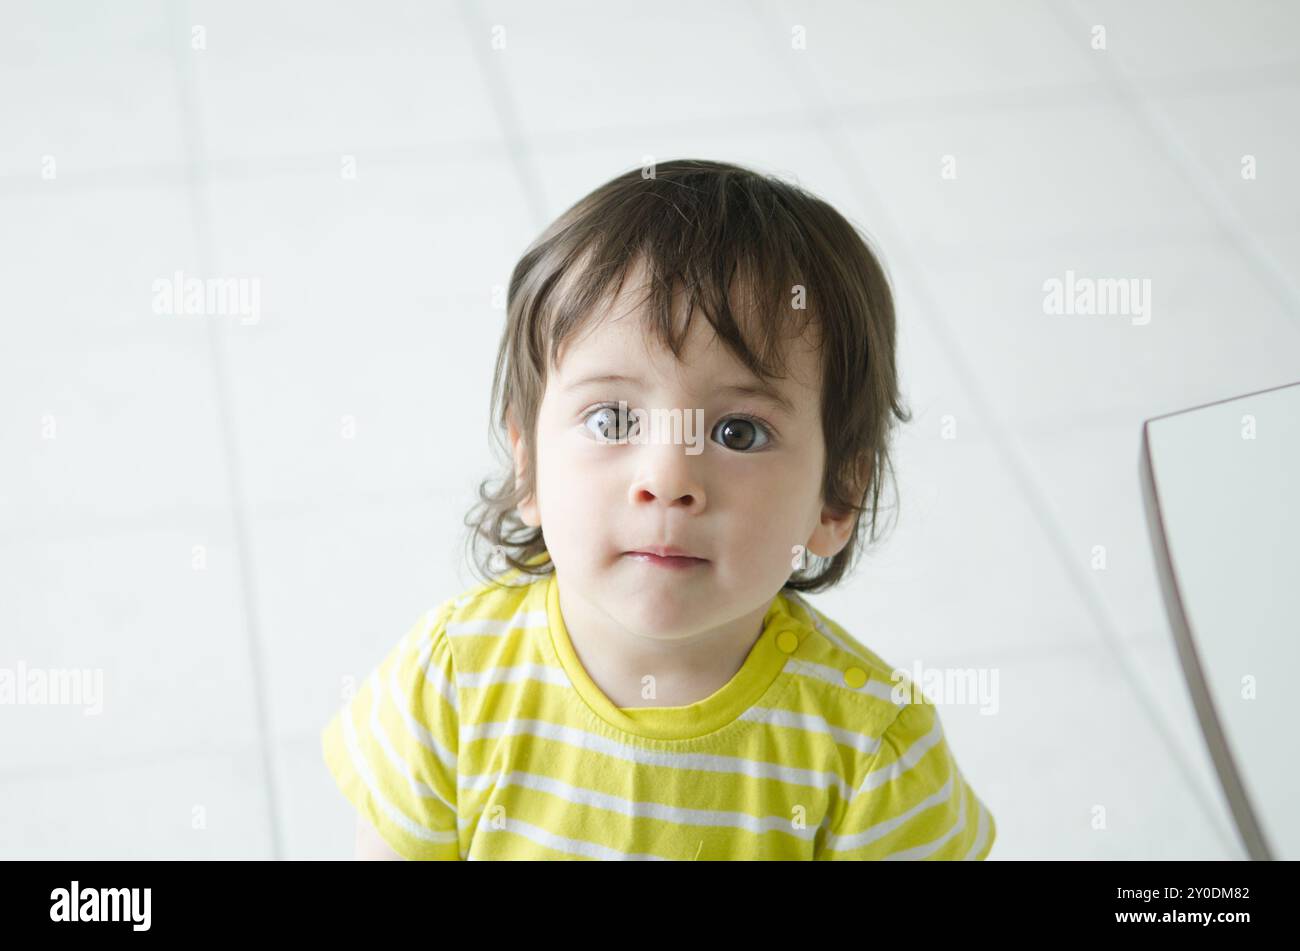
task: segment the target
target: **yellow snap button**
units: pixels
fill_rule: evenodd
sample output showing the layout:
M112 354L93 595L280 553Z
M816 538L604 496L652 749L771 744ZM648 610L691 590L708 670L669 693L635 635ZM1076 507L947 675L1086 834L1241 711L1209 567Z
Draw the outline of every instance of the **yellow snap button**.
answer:
M855 689L863 686L867 680L867 674L861 668L855 667L850 667L844 673L844 679L847 685Z
M778 635L776 642L779 649L786 654L791 654L797 649L799 642L798 636L793 631L785 630Z

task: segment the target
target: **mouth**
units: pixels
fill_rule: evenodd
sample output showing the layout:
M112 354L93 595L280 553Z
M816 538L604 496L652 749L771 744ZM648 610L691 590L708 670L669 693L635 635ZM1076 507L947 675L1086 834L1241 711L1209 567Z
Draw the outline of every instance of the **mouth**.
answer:
M708 564L708 560L691 555L678 548L653 546L643 549L624 552L624 556L648 565L672 569L687 569L701 567Z

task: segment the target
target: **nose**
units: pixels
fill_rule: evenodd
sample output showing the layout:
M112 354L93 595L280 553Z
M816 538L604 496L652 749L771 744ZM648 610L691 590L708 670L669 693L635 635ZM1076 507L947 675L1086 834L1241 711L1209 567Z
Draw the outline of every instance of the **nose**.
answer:
M644 455L637 476L629 488L630 501L634 505L653 504L657 502L671 508L677 508L693 513L704 510L706 502L704 487L693 460L704 458L688 454L683 446L670 443L661 445L651 443L637 448Z

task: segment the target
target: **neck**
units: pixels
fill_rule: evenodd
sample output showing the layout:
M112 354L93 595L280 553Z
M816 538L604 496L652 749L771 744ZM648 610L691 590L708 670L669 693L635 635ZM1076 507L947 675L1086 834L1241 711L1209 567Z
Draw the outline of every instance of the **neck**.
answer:
M620 708L639 707L683 706L708 698L728 683L740 669L760 635L770 602L743 616L720 625L675 637L650 637L628 629L609 614L576 593L561 587L559 598L565 626L574 649L589 677L611 702ZM646 676L653 677L654 697L643 696Z

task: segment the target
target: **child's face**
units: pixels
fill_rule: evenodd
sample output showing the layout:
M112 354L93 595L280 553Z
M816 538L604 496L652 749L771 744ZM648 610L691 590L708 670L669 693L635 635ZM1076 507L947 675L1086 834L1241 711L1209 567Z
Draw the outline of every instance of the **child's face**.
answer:
M526 524L542 526L549 555L564 586L631 631L669 640L713 629L764 608L793 573L798 545L827 558L845 546L853 518L823 511L821 485L825 455L819 408L820 365L818 353L805 341L791 341L787 359L789 376L771 384L790 406L727 389L759 383L726 349L702 315L695 316L681 362L646 335L637 312L630 312L624 294L604 317L598 317L560 352L560 367L551 369L536 425L536 493L519 508ZM688 568L671 568L629 556L628 552L650 546L674 546L707 561ZM601 443L602 428L610 437L636 435L632 425L619 429L618 401L647 413L638 431L643 442ZM648 414L655 410L680 410L683 437L675 444L667 426L656 433ZM619 374L637 381L584 382L588 377ZM518 431L511 427L518 471L524 462ZM737 414L767 421L750 427ZM702 409L702 432L692 431Z

